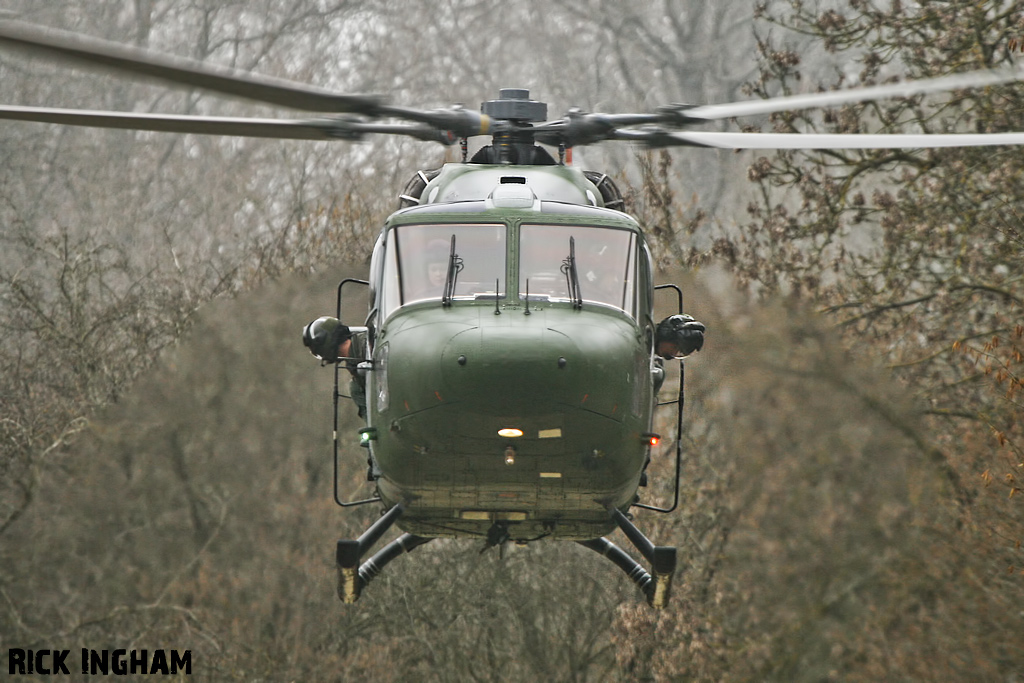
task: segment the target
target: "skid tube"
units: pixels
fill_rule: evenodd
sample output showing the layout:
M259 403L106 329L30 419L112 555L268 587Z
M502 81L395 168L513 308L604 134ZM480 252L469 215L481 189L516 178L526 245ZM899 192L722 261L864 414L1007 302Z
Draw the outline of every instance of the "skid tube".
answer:
M344 539L338 541L336 555L338 574L338 596L343 603L350 604L357 602L363 588L380 573L384 566L403 554L409 552L434 539L405 533L384 547L365 562L361 562L362 557L390 528L404 511L404 505L400 503L394 506L372 525L356 540Z
M619 547L603 537L586 541L578 541L579 544L596 552L607 558L624 571L647 598L648 604L655 609L662 609L667 606L670 598L673 575L676 567L677 551L673 546L656 546L618 509L610 508L609 512L616 523L627 537L650 564L652 569L650 573Z

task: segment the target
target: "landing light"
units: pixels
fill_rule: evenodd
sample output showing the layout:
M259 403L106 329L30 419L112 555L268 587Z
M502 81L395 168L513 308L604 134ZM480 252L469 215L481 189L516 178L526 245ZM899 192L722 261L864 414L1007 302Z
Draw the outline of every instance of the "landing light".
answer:
M503 428L498 430L498 435L502 437L509 438L515 438L523 436L523 430L516 428Z
M504 452L504 461L506 465L512 465L515 463L515 459L516 449L511 446L507 446Z

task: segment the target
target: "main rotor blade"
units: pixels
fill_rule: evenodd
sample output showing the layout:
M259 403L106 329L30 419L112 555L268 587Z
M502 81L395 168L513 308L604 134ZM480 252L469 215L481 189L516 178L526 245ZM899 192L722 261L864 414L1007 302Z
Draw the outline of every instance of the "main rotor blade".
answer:
M785 111L791 111L850 103L972 88L1003 84L1024 79L1024 68L1006 70L983 70L930 79L828 92L813 93L768 99L713 105L706 105L685 109L681 113L686 120L712 120Z
M0 119L17 120L67 125L177 133L285 139L320 140L359 140L364 134L373 133L409 136L421 140L452 144L454 137L431 127L368 123L337 118L307 119L276 119L196 116L109 112L10 106L0 106Z
M878 149L923 148L1013 145L1024 145L1024 133L962 134L802 134L703 132L674 132L631 130L616 131L616 139L640 141L651 147L688 146L734 149Z
M618 128L639 125L665 123L665 117L660 114L617 114L585 113L573 110L561 119L546 122L535 125L531 130L536 141L551 145L565 144L568 148L607 140Z
M382 101L378 96L341 94L313 86L213 65L139 48L125 46L108 41L15 21L0 21L0 41L33 51L149 77L176 84L200 88L261 102L303 110L336 113L378 114Z

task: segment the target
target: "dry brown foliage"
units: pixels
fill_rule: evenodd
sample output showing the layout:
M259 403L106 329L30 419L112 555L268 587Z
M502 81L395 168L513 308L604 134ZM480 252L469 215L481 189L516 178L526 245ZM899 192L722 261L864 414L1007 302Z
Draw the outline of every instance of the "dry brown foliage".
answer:
M32 548L5 565L5 644L60 642L67 648L106 642L193 649L196 680L317 679L368 680L801 680L840 679L996 677L1017 661L1009 645L1022 624L1012 602L1015 577L995 563L1006 540L989 533L985 508L1007 498L981 488L965 514L947 473L925 448L922 419L882 370L860 364L813 317L777 306L747 305L737 295L687 286L692 309L711 325L708 347L688 363L688 424L681 510L665 517L640 512L637 520L660 543L677 543L683 556L673 606L661 614L650 611L612 567L582 549L545 543L511 551L503 560L471 541L434 542L389 567L354 608L339 605L333 592L333 540L357 533L373 518L373 510L344 513L330 502L329 371L319 368L297 342L300 322L322 311L311 291L332 292L333 278L287 279L208 309L189 337L101 418L42 478L38 503L4 535L5 548ZM345 447L345 491L358 495L363 469L358 447ZM659 456L651 495L666 499L671 466L668 452Z

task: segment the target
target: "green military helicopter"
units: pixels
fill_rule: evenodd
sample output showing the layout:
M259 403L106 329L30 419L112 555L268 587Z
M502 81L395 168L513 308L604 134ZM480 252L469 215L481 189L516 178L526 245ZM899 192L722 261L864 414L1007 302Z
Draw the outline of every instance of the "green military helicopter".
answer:
M310 323L302 333L307 348L335 368L335 499L341 506L380 504L385 512L360 538L338 542L339 597L350 604L388 562L437 537L478 537L489 547L547 539L575 541L605 556L623 570L657 609L668 604L676 561L676 548L654 545L630 520L631 507L670 513L678 503L681 444L676 434L674 503L662 508L640 502L652 446L660 438L651 427L667 360L679 360L679 388L673 404L677 433L683 425L683 357L701 348L705 327L682 313L682 293L673 284L678 313L655 323L651 258L640 225L625 212L620 193L607 175L579 170L565 162L573 147L609 140L631 141L653 147L679 146L757 149L903 148L1023 144L1024 134L844 135L701 132L680 129L722 119L1020 81L1021 71L975 72L922 81L708 106L668 105L650 113L594 114L573 110L560 119L548 120L546 105L530 99L527 90L506 89L476 112L459 107L427 110L390 105L378 96L342 94L293 82L245 73L13 21L0 22L0 44L274 105L325 114L311 119L264 119L166 115L0 106L0 119L183 133L317 140L357 140L372 132L461 145L463 161L416 174L401 196L402 207L388 218L373 249L369 281L345 280L338 287L336 312ZM367 424L359 436L367 449L372 497L350 502L339 499L337 417L342 378L350 373L352 393ZM349 285L369 285L369 314L360 327L341 324L342 301ZM650 572L604 537L618 526L650 565ZM366 560L367 551L395 524L406 532ZM492 142L468 159L467 138L490 135Z

